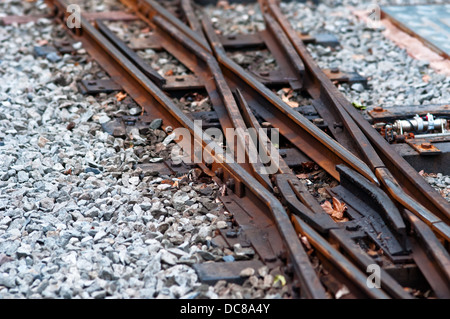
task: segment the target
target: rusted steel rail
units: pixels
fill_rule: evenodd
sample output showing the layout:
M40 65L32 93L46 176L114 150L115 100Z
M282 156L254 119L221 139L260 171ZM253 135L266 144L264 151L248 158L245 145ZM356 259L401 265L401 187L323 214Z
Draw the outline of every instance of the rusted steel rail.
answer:
M295 32L281 13L275 1L261 5L268 7L268 11L274 18L266 14L265 19L272 25L271 30L277 30L279 36L281 27L292 44L292 47L283 40L283 51L288 53L291 61L297 53L306 67L305 82L308 93L318 101L317 108L328 123L343 123L343 130L333 128L331 131L336 140L366 161L372 172L368 172L365 165L361 165L360 160L347 160L346 163L374 182L373 173L380 177L384 188L394 200L405 206L410 202L416 202L414 206L406 206L444 238L448 240L450 236L449 222L450 206L401 156L394 152L391 146L383 139L334 86L315 63L307 51L299 35ZM216 39L212 45L218 61L223 69L225 75L237 82L236 87L245 86L244 94L254 94L245 98L250 99L263 95L268 104L264 107L256 109L264 119L280 129L280 133L291 138L291 142L296 146L305 145L306 140L295 141L306 135L300 131L301 127L317 139L312 143L321 142L327 145L329 137L321 135L315 131L307 131L314 125L300 116L263 85L257 78L247 73L226 55L221 45ZM152 25L156 25L164 20L172 23L180 31L206 50L211 50L203 35L188 28L155 1L124 0L123 3L133 8L140 17ZM343 154L336 145L331 145L331 150L326 148L318 149L319 145L303 149L305 153L334 177L339 179L335 166L342 158ZM317 148L320 154L313 154ZM207 32L210 36L214 36L213 32ZM401 185L393 189L392 185Z
M400 206L402 212L405 207L412 211L429 225L439 236L448 241L449 236L447 224L414 200L400 188L388 170L384 168L383 163L363 133L340 103L333 95L335 88L328 91L328 87L333 87L328 79L324 79L316 95L323 106L328 108L328 113L341 115L344 121L349 128L347 132L357 138L356 152L363 154L369 165L383 178L383 182L387 185L387 192ZM282 102L253 77L245 72L230 59L226 55L221 44L207 23L203 22L204 31L214 52L231 87L242 88L244 93L251 91L252 86L257 88L257 94L246 98L259 115L266 110L262 107L255 107L255 100L261 103L261 95L272 103L271 107L280 103L282 109L289 113L290 108ZM157 28L161 20L176 21L172 23L188 37L207 49L209 47L204 45L204 35L193 33L168 13L154 1L141 1L138 6L134 3L135 7L142 15L149 23ZM404 239L405 227L398 209L384 209L390 222L394 222L394 228ZM317 81L314 74L306 77L306 83L310 82L311 90L310 94L314 97L314 91L318 87L313 85ZM276 127L283 126L276 120L283 117L278 113L276 117L269 117ZM322 74L311 59L310 64L317 68L320 76ZM356 138L350 137L342 141L354 141ZM241 81L236 84L232 83L236 78ZM384 202L389 203L389 199L385 197ZM147 19L147 16L153 16L152 20ZM285 51L293 53L288 47ZM323 162L317 162L324 168ZM248 81L251 86L246 86ZM279 131L283 134L281 127ZM234 79L230 74L235 75Z
M325 290L323 284L314 270L294 229L309 240L324 265L337 279L348 287L354 297L389 298L411 298L401 287L412 282L414 276L420 274L438 297L450 297L449 255L435 234L445 242L449 240L446 205L439 200L430 205L427 193L417 201L404 191L429 190L418 182L413 187L397 176L393 177L390 170L399 163L386 164L387 159L379 149L383 146L366 126L359 122L359 115L338 92L327 77L316 65L305 49L301 38L297 38L273 1L260 1L268 28L264 38L284 64L294 66L287 82L294 89L307 91L318 102L322 117L343 122L345 130L341 132L330 127L331 137L291 108L266 87L269 83L246 72L226 56L223 40L219 38L206 19L201 22L197 19L190 1L181 0L180 7L188 26L155 2L150 0L122 0L141 19L151 25L153 45L169 52L193 72L195 76L185 77L180 85L158 75L98 19L93 25L83 17L81 27L74 35L112 78L143 108L148 116L162 118L165 126L187 128L193 138L191 150L200 147L214 160L212 164L200 161L199 166L218 183L226 186L228 191L221 199L227 209L234 214L238 223L245 226L252 245L263 261L270 265L280 265L286 252L300 286L301 296L312 298L325 298ZM262 130L258 118L268 122L278 130L289 146L315 162L342 184L330 190L331 194L349 204L350 223L335 223L297 177ZM204 88L209 96L222 130L232 128L239 132L252 128L259 132L255 139L243 134L237 134L237 142L226 141L245 151L246 162L237 164L234 157L217 153L220 147L185 115L166 95L174 90ZM389 262L382 269L382 289L368 289L364 273L369 265ZM384 256L372 257L360 246L366 239L374 243L383 251ZM64 0L47 0L55 9L54 15L64 21L67 4ZM262 164L264 158L270 158L272 163L277 163L276 171L268 174ZM248 161L255 154L258 143L263 145L263 151L255 161ZM189 153L190 158L198 160L193 153Z
M279 263L279 257L287 254L295 275L300 284L301 295L310 298L325 298L325 291L311 265L309 260L284 208L276 198L246 171L231 158L218 158L211 150L220 148L207 135L195 136L198 132L198 128L194 127L194 123L137 67L128 59L91 24L82 16L80 30L72 36L81 41L86 49L115 81L121 84L124 90L152 116L162 118L165 126L180 127L187 128L192 135L194 141L201 141L203 149L209 151L217 170L221 168L221 174L225 180L236 178L241 181L241 196L238 205L244 210L251 222L261 226L261 220L271 220L275 227L266 226L267 230L259 229L260 232L267 231L268 239L255 238L253 244L262 257L273 252L275 259L265 260L269 263ZM63 21L66 13L67 3L62 0L49 1L55 7L55 15ZM232 198L225 198L225 204L232 204ZM200 163L204 170L210 172L206 165ZM247 210L246 206L251 207L251 211Z

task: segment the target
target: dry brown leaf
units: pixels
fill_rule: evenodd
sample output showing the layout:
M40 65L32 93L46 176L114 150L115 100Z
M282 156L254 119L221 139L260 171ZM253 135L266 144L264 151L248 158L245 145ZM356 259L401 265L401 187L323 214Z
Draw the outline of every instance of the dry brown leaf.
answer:
M165 76L172 76L174 74L173 70L168 70L165 74Z
M127 94L125 93L120 92L115 95L115 96L118 101L121 101L127 97Z
M322 188L318 188L317 191L319 194L320 195L324 198L329 198L330 196L328 194L327 188L329 187L320 187Z
M332 205L329 201L326 201L321 205L325 212L338 221L347 221L346 217L345 219L344 217L344 213L347 208L345 204L346 203L341 203L337 198L333 197L332 199L333 203Z
M294 94L294 92L292 89L288 92L287 97L288 99L292 98Z
M372 257L378 256L378 253L376 251L372 250L368 249L370 250L367 250L367 254Z
M288 97L284 95L282 97L282 101L289 105L292 108L298 107L299 105L299 103L292 101L290 101Z

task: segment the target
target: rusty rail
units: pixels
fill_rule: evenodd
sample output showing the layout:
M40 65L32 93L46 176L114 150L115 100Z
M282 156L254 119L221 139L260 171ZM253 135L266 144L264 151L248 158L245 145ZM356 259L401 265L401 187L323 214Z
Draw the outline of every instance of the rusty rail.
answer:
M121 0L142 20L149 24L153 32L152 39L191 70L209 95L222 129L232 128L241 131L261 128L256 115L278 129L283 137L340 182L341 186L331 190L335 196L341 196L352 201L351 213L358 227L363 227L365 234L380 246L396 267L393 271L400 271L402 263L414 264L422 273L439 298L449 297L450 280L448 252L436 236L448 243L450 237L448 204L400 157L389 153L389 146L345 99L315 63L307 52L302 39L294 32L274 1L260 1L267 27L266 40L286 65L293 65L293 77L288 82L292 88L306 91L319 102L318 108L324 118L341 121L346 129L342 132L331 128L332 138L282 101L259 79L245 71L227 56L224 47L207 19L197 20L190 1L181 0L181 8L189 27L153 0ZM270 158L279 165L275 174L266 174L262 159L238 164L232 156L217 153L219 146L199 128L166 96L167 82L144 63L99 20L93 25L83 16L81 28L72 36L83 43L85 48L114 80L151 116L162 118L165 126L187 128L193 138L192 150L199 145L214 161L212 165L202 161L199 166L218 183L226 185L229 194L221 198L226 208L235 214L237 221L249 226L252 245L266 263L279 264L285 251L300 285L301 296L312 298L325 298L325 290L299 239L298 234L308 238L323 263L350 288L354 296L377 298L411 298L387 270L382 270L383 290L371 290L366 286L364 273L368 265L375 263L374 259L355 244L361 237L353 224L345 227L333 221L293 173L266 135L259 133L255 140L238 133L236 146L245 150L247 159L255 154L258 141L264 145L262 157ZM46 0L54 6L55 16L64 21L67 4L65 0ZM370 236L366 223L374 219L373 227L384 227L379 236ZM255 236L259 229L267 229L267 237ZM366 215L359 219L355 216L365 211ZM429 265L427 254L436 263ZM189 157L198 160L193 152Z
M119 82L122 86L148 113L163 119L166 126L181 127L187 128L191 133L194 140L201 141L204 150L219 149L218 145L206 136L195 136L199 129L194 127L194 123L140 70L128 59L91 24L82 16L81 23L81 30L78 30L79 35L73 35L83 43L86 49L108 73L113 79ZM239 199L244 202L255 203L261 210L251 212L253 220L261 219L257 215L270 216L279 230L271 233L270 239L274 241L281 241L288 254L295 273L300 282L302 295L309 298L325 298L325 291L312 267L284 208L276 198L256 180L230 157L224 160L212 152L208 154L215 160L215 165L220 166L225 176L238 179L242 182L242 193L246 193ZM55 5L55 14L63 21L67 6L67 2L63 0L50 1Z

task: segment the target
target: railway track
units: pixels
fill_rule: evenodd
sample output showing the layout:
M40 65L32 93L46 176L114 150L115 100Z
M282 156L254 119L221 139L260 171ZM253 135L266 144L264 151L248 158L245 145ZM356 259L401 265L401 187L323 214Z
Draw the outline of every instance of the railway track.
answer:
M90 81L84 85L88 94L109 89L125 91L144 110L139 119L124 119L128 124L144 123L149 119L162 118L164 129L184 129L185 135L174 138L183 148L184 161L193 163L222 187L221 203L233 216L233 228L221 230L216 237L217 242L229 247L236 245L253 248L257 257L253 261L196 265L200 280L210 283L226 278L225 273L235 278L243 268L265 264L271 269L279 267L294 298L326 298L337 293L345 285L348 298L412 298L410 287L422 291L431 290L435 298L450 298L450 260L448 252L450 233L450 206L402 157L395 153L386 141L339 92L330 79L336 79L337 73L320 69L306 50L305 43L315 41L310 36L296 33L282 14L276 1L259 1L266 28L257 34L228 37L218 34L206 16L199 18L200 9L189 0L167 3L166 7L152 0L121 0L129 12L118 11L107 14L81 14L80 28L67 29L75 41L81 41L84 47L110 77L109 81ZM346 204L345 219L337 221L330 216L304 182L296 176L298 169L308 163L314 163L340 185L328 189L330 196ZM229 50L249 49L269 50L279 66L274 70L256 73L245 69L229 57ZM136 53L137 48L168 52L191 72L186 76L171 75L161 76ZM188 92L206 92L212 105L211 111L186 114L173 101L172 97ZM288 88L308 98L320 120L312 121L273 92L273 88ZM150 29L149 36L131 45L119 37L108 24L111 20L126 24L138 21ZM63 24L71 14L67 10L69 2L62 0L47 0L53 10L53 17ZM380 289L368 285L368 268L379 266ZM221 144L209 132L224 132L235 132ZM318 272L311 261L318 257L323 270ZM224 145L234 148L234 153L224 152ZM279 133L279 141L275 141L274 129Z

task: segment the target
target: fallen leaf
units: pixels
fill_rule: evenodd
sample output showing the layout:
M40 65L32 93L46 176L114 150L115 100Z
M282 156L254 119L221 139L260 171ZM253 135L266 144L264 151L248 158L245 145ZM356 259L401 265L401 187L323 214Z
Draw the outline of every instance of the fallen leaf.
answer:
M165 74L165 76L172 76L174 74L173 70L168 70Z
M288 97L284 95L282 97L282 101L289 105L292 108L298 107L299 105L299 103L292 101L290 101Z
M356 108L361 110L365 110L367 107L363 105L358 103L359 102L352 102L352 105Z
M423 176L424 174L424 170L421 170L419 173L420 176Z
M301 179L306 179L310 176L307 174L299 174L295 176L298 178Z
M327 192L327 187L320 187L322 188L318 188L317 191L323 198L329 198L328 191Z
M425 74L422 78L423 81L427 83L431 80L431 77L427 74Z
M281 282L282 286L286 285L286 280L284 276L280 275L276 275L274 279L274 284L278 282L279 281Z
M321 205L327 214L331 215L335 220L341 222L349 220L345 218L344 217L344 213L347 208L345 204L346 203L341 203L337 198L333 197L332 199L333 203L332 205L329 201L326 201Z
M303 169L307 171L311 171L315 169L316 163L312 162L302 162L301 164Z
M121 101L127 97L127 94L125 93L120 92L115 95L115 96L118 101Z
M378 256L378 253L376 251L372 250L368 249L370 250L367 250L367 254L372 257Z

